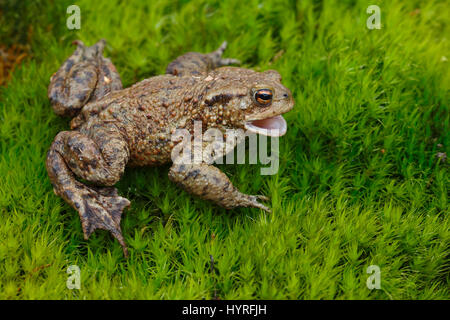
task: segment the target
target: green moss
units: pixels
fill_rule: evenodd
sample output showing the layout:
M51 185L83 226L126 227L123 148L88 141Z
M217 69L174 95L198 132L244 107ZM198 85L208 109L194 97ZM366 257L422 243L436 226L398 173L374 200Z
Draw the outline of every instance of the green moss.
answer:
M68 1L39 1L31 6L21 6L23 22L11 12L3 15L0 39L8 45L12 32L20 33L32 28L31 48L32 58L16 71L8 85L0 90L0 299L91 299L95 298L210 299L216 294L222 299L449 299L449 247L448 164L439 161L435 154L449 151L449 41L449 5L444 1L380 1L382 30L367 30L366 25L368 1L237 1L134 1L76 1L81 9L82 29L73 31L66 28ZM119 244L106 231L98 231L85 242L77 213L53 193L44 165L46 152L57 132L68 129L68 121L53 114L46 94L50 76L73 50L69 42L79 38L89 45L104 37L109 43L106 53L114 62L126 86L163 72L169 61L188 51L211 51L225 39L230 43L226 56L240 59L245 66L259 70L276 69L282 74L284 84L292 90L296 101L295 109L287 114L288 132L280 141L280 171L276 176L260 176L258 165L221 165L237 187L248 193L262 193L271 197L273 214L245 208L228 211L192 197L172 184L167 177L168 167L129 169L117 188L132 201L132 207L124 215L121 225L130 250L130 259L124 260ZM76 264L81 268L81 290L66 289L67 267ZM369 290L366 286L368 265L378 265L381 269L381 290ZM210 273L210 254L215 259L215 273Z

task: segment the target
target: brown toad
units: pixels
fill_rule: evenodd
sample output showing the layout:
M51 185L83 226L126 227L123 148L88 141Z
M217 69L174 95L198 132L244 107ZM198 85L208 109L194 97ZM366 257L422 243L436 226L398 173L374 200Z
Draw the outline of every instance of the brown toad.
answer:
M126 166L159 165L172 162L171 153L177 142L170 138L177 129L185 129L192 133L195 121L200 121L202 130L216 128L224 133L226 129L247 129L253 132L270 135L269 127L279 129L278 136L286 132L286 123L280 115L292 109L294 104L290 91L281 84L281 76L274 70L259 72L237 67L222 67L240 62L238 60L221 58L226 46L226 41L214 52L207 54L191 52L181 56L169 64L165 74L146 79L124 90L119 75L111 61L103 56L105 41L101 41L88 48L80 41L76 41L77 49L51 78L48 95L54 110L59 115L73 117L71 124L72 131L63 131L56 136L47 156L46 167L55 192L79 212L85 239L97 228L109 230L122 246L126 257L128 253L120 227L120 220L123 209L131 204L128 200L118 195L117 190L112 187L122 176ZM270 211L257 200L267 200L266 197L243 194L233 186L225 174L208 162L186 164L174 161L169 173L169 178L187 191L204 199L210 200L226 208L243 207L255 207ZM85 179L86 183L80 182L77 178Z

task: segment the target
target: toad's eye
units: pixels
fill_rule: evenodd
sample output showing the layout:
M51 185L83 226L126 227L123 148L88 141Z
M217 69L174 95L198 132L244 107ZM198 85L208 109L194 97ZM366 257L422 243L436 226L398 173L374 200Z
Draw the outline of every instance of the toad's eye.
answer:
M254 96L256 101L262 106L266 106L270 104L272 100L272 95L273 97L272 91L269 89L261 89L256 91Z

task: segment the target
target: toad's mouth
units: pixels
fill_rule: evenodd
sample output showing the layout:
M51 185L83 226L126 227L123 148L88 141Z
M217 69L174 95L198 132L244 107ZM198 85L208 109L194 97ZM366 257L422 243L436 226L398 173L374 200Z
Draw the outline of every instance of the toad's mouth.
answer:
M277 137L283 136L286 132L287 128L287 124L284 118L280 115L274 117L258 120L249 121L245 123L245 127L248 131L266 136Z

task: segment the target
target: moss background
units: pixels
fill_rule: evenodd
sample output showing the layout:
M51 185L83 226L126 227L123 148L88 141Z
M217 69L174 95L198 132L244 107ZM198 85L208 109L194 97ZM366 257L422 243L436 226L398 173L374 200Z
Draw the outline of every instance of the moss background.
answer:
M74 1L81 8L81 30L68 30L66 25L68 1L44 1L0 0L0 46L22 45L27 54L0 93L0 299L319 299L449 299L450 252L448 155L449 151L449 29L450 6L447 1L251 1L231 0L203 1ZM79 38L89 45L101 38L108 39L106 55L112 59L126 86L163 72L170 61L188 51L209 52L226 39L230 44L225 56L240 59L244 66L258 70L277 69L282 75L284 84L292 90L296 101L295 109L287 114L288 132L280 141L280 170L276 176L260 176L258 165L220 165L239 189L245 193L269 195L273 214L245 208L228 211L193 197L176 187L167 177L168 167L128 169L123 180L118 183L119 192L132 201L132 207L123 215L122 228L130 250L130 259L124 259L120 246L106 231L97 231L85 242L77 213L53 193L44 165L46 153L55 135L68 127L68 121L53 114L47 96L49 78L73 51L72 41ZM366 8L374 3L381 8L381 30L368 30ZM66 288L67 267L78 264L81 271L81 290L70 290ZM369 290L366 285L368 265L378 265L381 270L381 290ZM211 273L210 256L214 257L215 269Z

